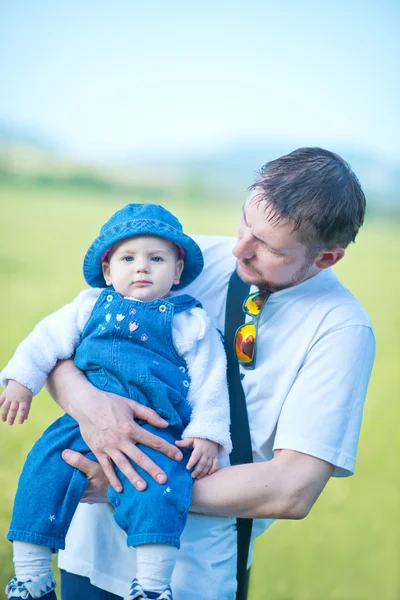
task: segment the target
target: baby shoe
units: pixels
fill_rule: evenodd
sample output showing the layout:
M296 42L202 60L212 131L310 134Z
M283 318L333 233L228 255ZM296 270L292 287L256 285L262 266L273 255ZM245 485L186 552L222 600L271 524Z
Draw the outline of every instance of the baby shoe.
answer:
M144 596L150 600L173 600L171 587L169 585L160 596L158 593L151 592L149 591L145 591L146 596Z
M162 594L157 597L157 600L173 600L172 591L170 586L169 585L166 589Z
M127 600L133 600L146 599L147 597L143 589L136 578L135 577L132 582L129 594L127 598Z
M6 586L5 590L8 600L35 600L39 599L44 600L58 600L54 591L56 584L53 574L50 571L49 573L39 576L31 578L23 582L14 577Z
M173 600L172 591L170 586L167 587L161 595L158 595L149 591L145 592L141 586L136 578L132 582L130 592L127 600L136 600L145 599L152 600L150 599L159 600Z

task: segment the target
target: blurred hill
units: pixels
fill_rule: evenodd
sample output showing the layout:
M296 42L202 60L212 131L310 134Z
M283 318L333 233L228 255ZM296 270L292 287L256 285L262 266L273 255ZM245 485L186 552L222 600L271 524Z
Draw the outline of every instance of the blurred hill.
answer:
M147 196L156 197L163 194L166 186L170 185L170 181L164 181L159 178L155 180L146 175L140 168L113 165L100 163L95 161L81 161L70 156L61 146L37 132L28 128L16 127L6 127L0 125L0 181L17 184L26 184L42 186L61 185L67 188L87 188L93 190L127 193L132 192Z
M255 180L256 170L260 168L267 162L294 150L299 145L292 142L278 143L263 143L251 141L237 142L226 148L201 153L168 157L164 156L143 158L136 154L131 157L131 164L148 169L150 164L154 170L182 173L218 186L229 188L246 188ZM369 202L376 209L383 206L394 210L400 210L400 165L354 149L329 147L334 151L344 157L357 175L366 193Z
M220 195L222 199L232 194L243 197L247 188L255 179L256 170L268 161L293 150L299 145L290 140L283 142L244 140L223 148L211 148L201 152L150 154L135 153L106 163L93 161L82 162L70 157L62 147L39 132L21 127L0 126L0 180L36 183L40 185L62 184L71 187L86 187L97 189L137 193L154 196L164 195L177 187L185 186L187 200L194 199L212 192L212 196ZM331 148L342 155L350 164L362 183L367 196L370 213L386 212L400 214L400 163L384 159L353 148L339 147Z

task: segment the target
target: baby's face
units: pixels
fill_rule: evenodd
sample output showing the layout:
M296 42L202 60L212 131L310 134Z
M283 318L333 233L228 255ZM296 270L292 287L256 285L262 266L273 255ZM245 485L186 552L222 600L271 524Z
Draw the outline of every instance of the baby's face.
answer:
M163 298L168 294L172 286L179 283L180 278L183 268L183 261L179 259L177 247L171 241L155 236L138 236L124 240L113 247L107 260L103 262L103 272L107 285L113 285L114 289L123 297L132 297L144 301L151 301L157 298Z

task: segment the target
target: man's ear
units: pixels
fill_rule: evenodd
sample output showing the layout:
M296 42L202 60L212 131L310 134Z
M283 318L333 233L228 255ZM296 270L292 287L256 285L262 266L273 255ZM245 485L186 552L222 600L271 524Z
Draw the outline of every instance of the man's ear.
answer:
M181 275L184 267L184 261L181 259L179 259L176 264L176 270L175 274L174 285L175 285L179 284Z
M316 259L314 264L320 269L325 269L331 267L344 257L345 253L345 249L337 247L339 248L333 248L324 251L319 254Z
M107 286L111 285L112 283L110 275L110 266L108 261L103 261L102 264L102 269L104 278Z

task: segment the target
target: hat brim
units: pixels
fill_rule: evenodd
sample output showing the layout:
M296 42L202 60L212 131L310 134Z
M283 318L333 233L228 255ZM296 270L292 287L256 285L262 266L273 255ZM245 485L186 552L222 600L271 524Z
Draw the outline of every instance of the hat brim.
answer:
M113 245L131 237L146 235L150 235L168 239L177 245L183 248L185 254L184 259L184 265L179 284L173 286L172 290L179 290L190 284L202 271L204 264L203 256L200 248L194 240L182 232L160 221L145 219L139 219L120 223L102 232L93 242L86 253L83 264L83 274L86 281L91 287L105 287L106 285L103 274L101 260L103 256Z

